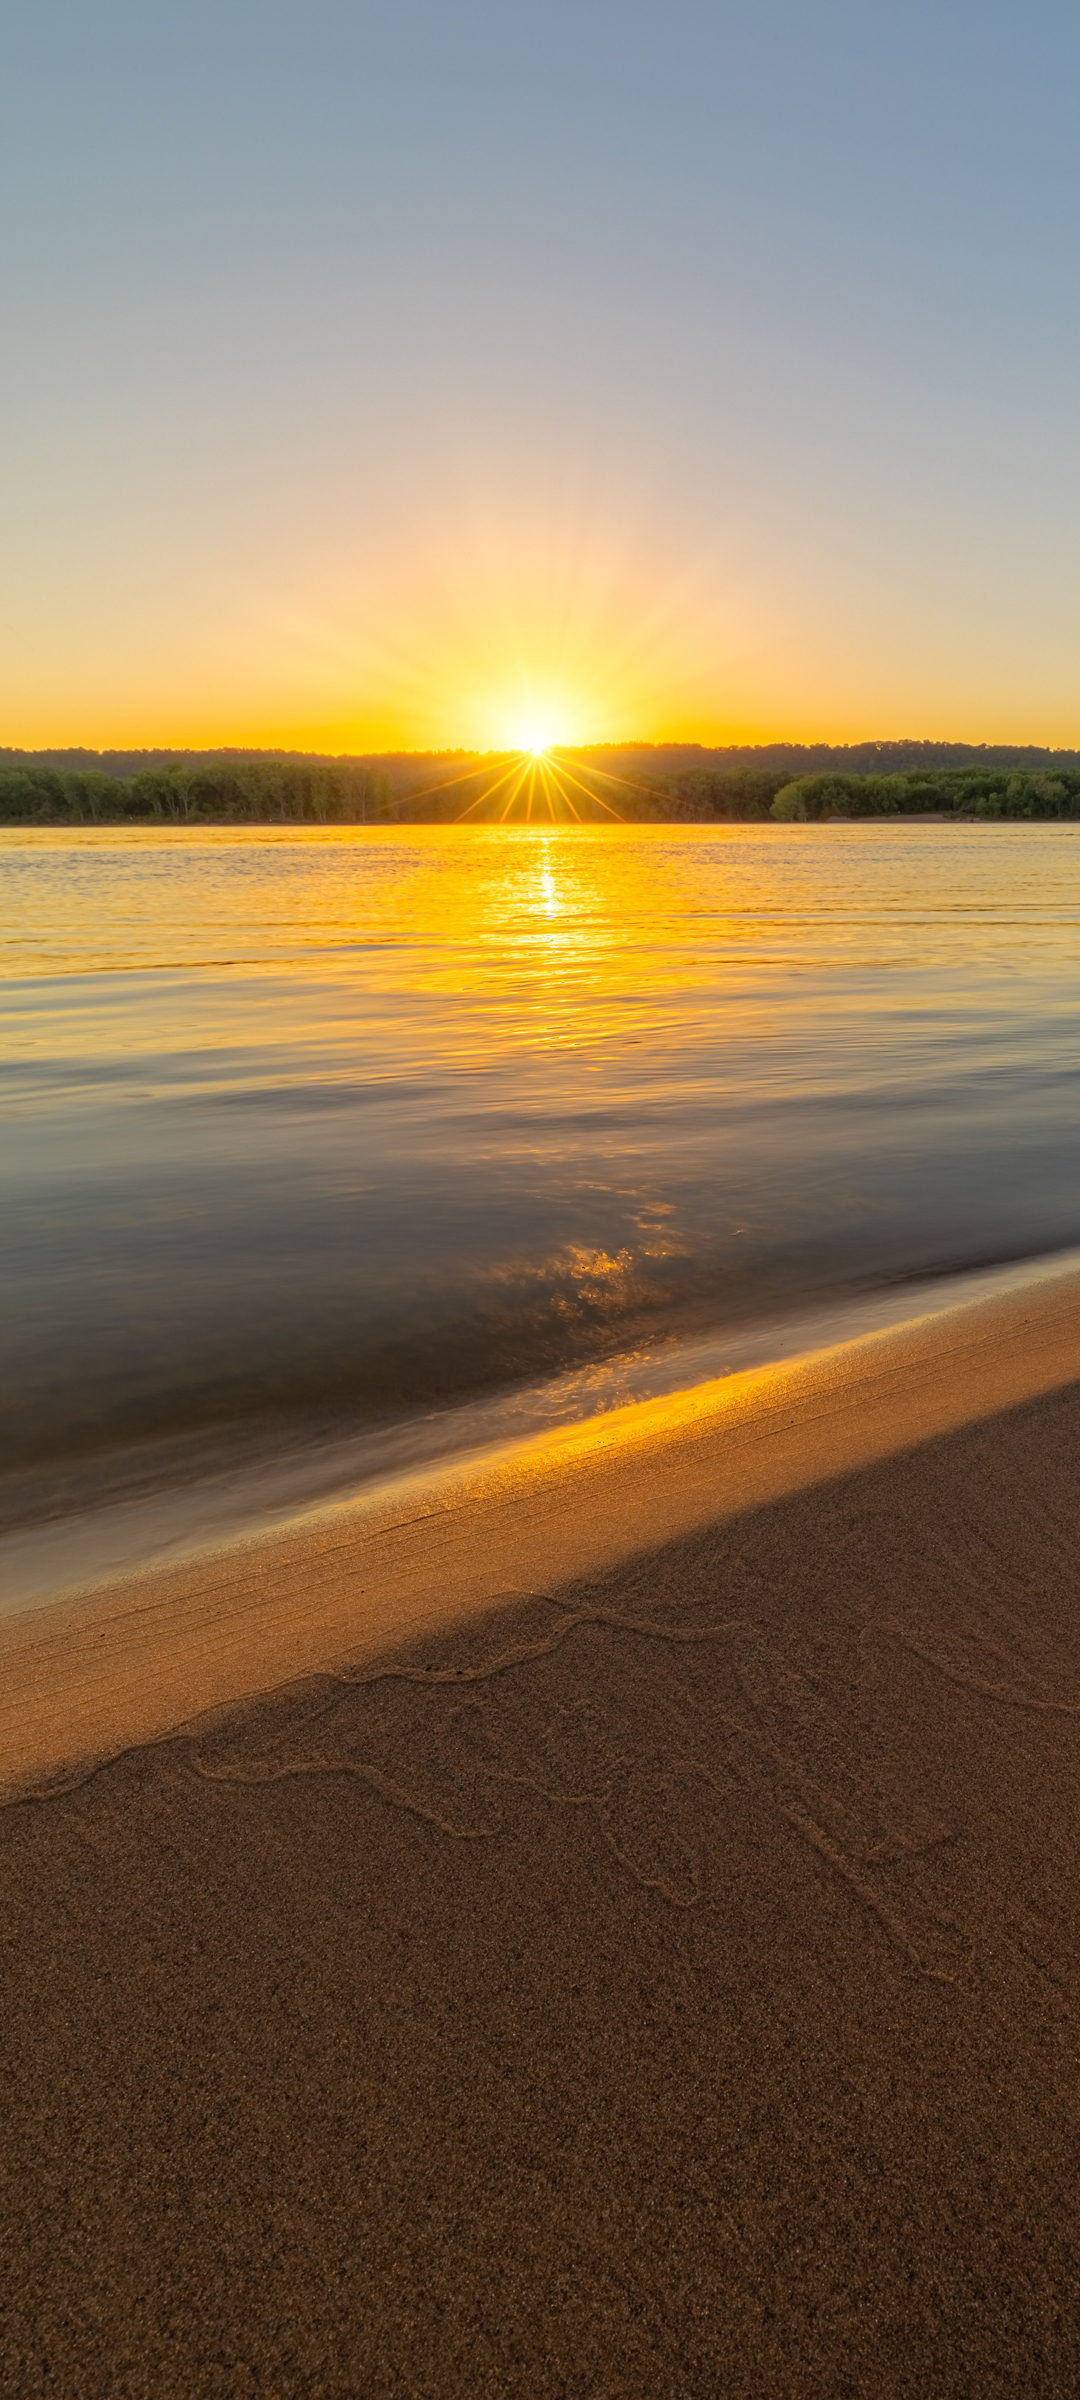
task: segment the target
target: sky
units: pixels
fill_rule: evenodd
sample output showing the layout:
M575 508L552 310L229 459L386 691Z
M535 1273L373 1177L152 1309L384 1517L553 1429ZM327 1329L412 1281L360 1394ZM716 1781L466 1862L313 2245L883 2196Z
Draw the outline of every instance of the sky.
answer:
M16 746L256 745L339 751L593 741L923 738L1080 744L1080 312L1078 308L1080 12L1042 0L913 0L885 9L857 0L371 0L40 0L0 13L0 743Z

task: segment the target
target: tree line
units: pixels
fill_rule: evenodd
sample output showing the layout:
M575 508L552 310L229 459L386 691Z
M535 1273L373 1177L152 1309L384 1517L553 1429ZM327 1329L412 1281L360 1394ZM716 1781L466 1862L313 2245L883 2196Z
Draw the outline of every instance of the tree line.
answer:
M1022 772L989 769L942 772L933 777L922 775L851 776L822 774L796 778L779 788L770 806L771 817L783 821L815 821L937 814L972 820L1024 819L1047 820L1080 819L1080 771Z
M291 761L192 767L154 767L131 776L26 764L0 770L0 821L48 824L83 823L362 823L392 821L396 813L390 779L377 769L349 764L309 766Z
M377 824L451 822L494 770L490 759L473 764L459 755L437 759L389 758L385 761L245 760L154 765L129 774L34 762L0 763L0 822L11 824ZM906 772L821 772L791 776L791 752L757 764L754 753L718 754L722 762L671 769L662 754L638 751L600 770L579 759L582 774L596 777L596 816L609 823L612 806L627 821L726 823L933 815L963 819L1080 820L1080 764L1033 767L1000 764L913 766ZM502 801L496 794L489 812L482 798L469 819L481 823L500 814ZM574 783L576 805L587 814L581 781Z

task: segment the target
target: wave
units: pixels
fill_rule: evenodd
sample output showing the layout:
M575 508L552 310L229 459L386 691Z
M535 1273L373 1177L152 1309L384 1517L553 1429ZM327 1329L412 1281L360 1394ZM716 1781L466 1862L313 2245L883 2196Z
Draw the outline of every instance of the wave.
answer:
M231 1446L218 1428L204 1428L201 1441L147 1441L69 1471L66 1481L37 1476L11 1485L8 1523L0 1529L0 1583L6 1607L14 1609L253 1537L363 1495L379 1499L416 1489L436 1477L594 1420L762 1366L779 1364L1013 1291L1080 1268L1080 1248L899 1283L787 1316L616 1352L603 1360L456 1405L412 1413L377 1427L294 1430L291 1443L268 1426Z

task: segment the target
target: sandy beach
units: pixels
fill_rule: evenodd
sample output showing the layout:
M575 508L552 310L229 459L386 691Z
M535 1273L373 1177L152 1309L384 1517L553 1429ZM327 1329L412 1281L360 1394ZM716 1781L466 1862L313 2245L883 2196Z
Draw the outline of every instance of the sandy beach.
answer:
M289 1535L7 1618L0 1627L3 1910L0 2390L15 2395L608 2395L1068 2394L1080 2383L1080 2058L1074 1885L1080 1818L1076 1470L1080 1425L1080 1297L1073 1277L694 1396L434 1487L415 1508L331 1512Z

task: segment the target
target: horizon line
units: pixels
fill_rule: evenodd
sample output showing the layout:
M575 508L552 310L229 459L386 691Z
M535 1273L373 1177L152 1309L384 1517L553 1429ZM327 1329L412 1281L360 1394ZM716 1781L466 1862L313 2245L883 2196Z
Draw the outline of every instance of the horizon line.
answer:
M131 744L116 742L101 747L74 742L37 745L0 744L0 765L60 758L102 759L115 758L296 761L340 765L390 761L504 760L528 755L520 745L508 744L482 748L459 743L425 748L393 748L339 751L239 743ZM936 736L896 735L846 739L778 737L754 742L706 742L696 739L651 739L629 736L590 742L551 742L544 755L577 758L598 753L696 752L705 757L753 757L779 752L927 751L1036 752L1046 758L1080 756L1080 735L1075 746L1031 741L978 741Z

